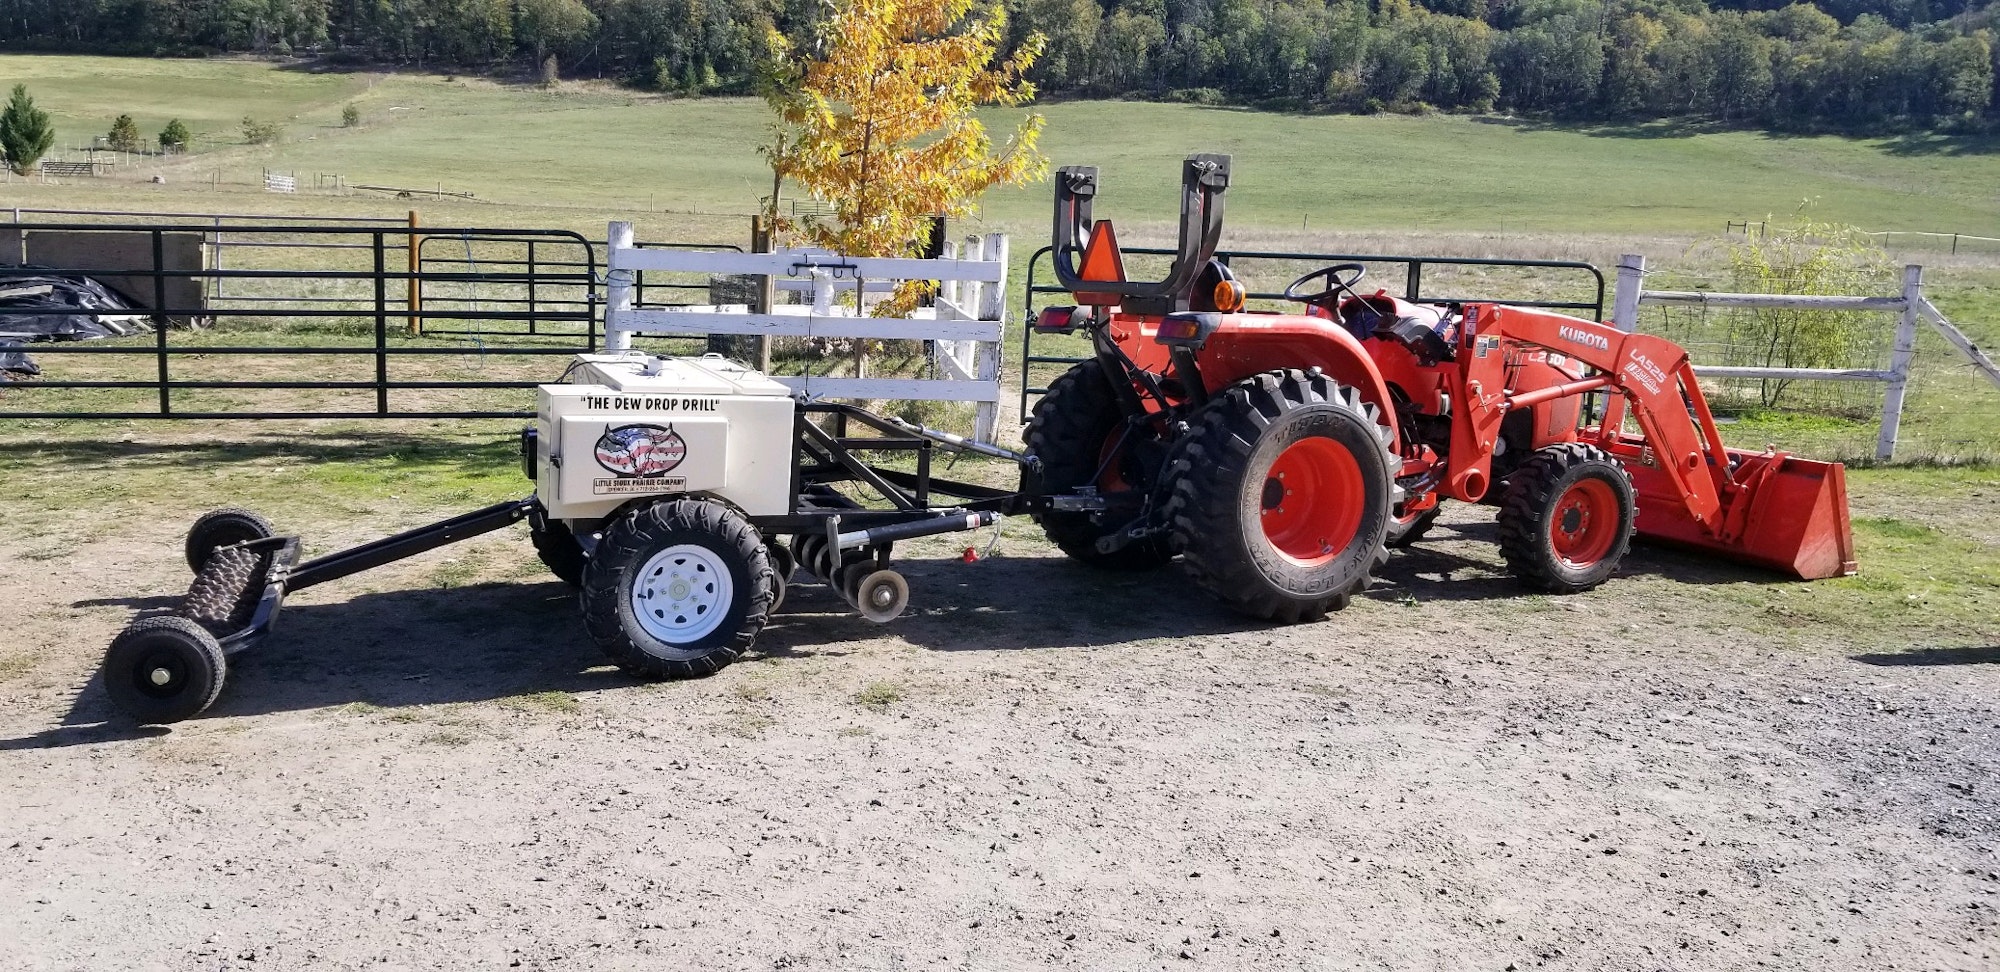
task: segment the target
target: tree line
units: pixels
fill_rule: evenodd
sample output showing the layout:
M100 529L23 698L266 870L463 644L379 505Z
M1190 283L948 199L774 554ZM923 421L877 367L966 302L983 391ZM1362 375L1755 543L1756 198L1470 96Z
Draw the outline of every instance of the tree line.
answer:
M1698 118L1786 130L1989 129L2000 126L2000 4L1992 0L1830 0L1782 5L1780 0L1335 0L991 0L1006 7L1008 49L1042 34L1047 49L1029 76L1046 96L1124 96L1313 111L1508 111L1579 120ZM545 76L600 77L682 94L749 93L769 60L767 28L804 42L828 6L808 0L10 0L0 8L0 47L163 54L233 51L300 53L437 68L534 68Z

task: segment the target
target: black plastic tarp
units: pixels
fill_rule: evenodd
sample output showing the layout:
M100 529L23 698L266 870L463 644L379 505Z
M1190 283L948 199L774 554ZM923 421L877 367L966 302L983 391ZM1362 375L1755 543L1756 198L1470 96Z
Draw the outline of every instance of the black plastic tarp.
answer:
M91 278L65 275L44 268L24 267L0 267L0 341L32 342L85 340L142 333L150 329L146 319L126 299Z
M33 377L40 375L40 366L25 353L19 350L20 345L7 341L0 341L0 382L14 380L18 377Z
M126 299L92 279L31 266L0 266L0 382L40 375L40 366L20 348L26 343L89 340L143 333L151 329L147 318Z

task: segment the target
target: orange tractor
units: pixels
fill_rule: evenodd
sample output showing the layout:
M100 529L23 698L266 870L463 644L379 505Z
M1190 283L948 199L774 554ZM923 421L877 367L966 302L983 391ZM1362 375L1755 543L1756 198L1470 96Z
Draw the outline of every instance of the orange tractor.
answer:
M1096 168L1067 166L1058 172L1052 265L1076 305L1043 309L1034 324L1037 333L1088 333L1093 354L1051 383L1031 416L1025 494L1042 498L1035 516L1053 542L1078 560L1109 567L1149 568L1179 557L1198 584L1244 615L1284 621L1311 620L1345 607L1392 549L1421 538L1447 500L1497 505L1500 550L1512 573L1531 587L1560 594L1590 589L1613 575L1634 536L1698 549L1807 579L1851 574L1855 566L1842 465L1725 447L1684 350L1667 340L1545 310L1499 303L1412 304L1383 290L1362 291L1362 264L1336 264L1308 272L1284 291L1296 312L1248 312L1243 287L1216 254L1230 172L1228 156L1195 155L1184 162L1179 243L1170 271L1159 281L1129 281L1112 224L1091 219Z

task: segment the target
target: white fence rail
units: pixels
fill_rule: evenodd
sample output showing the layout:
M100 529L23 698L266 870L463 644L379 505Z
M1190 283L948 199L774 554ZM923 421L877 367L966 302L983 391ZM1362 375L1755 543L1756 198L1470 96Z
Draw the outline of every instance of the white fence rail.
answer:
M740 253L636 248L631 223L610 223L605 330L608 348L628 348L638 335L692 336L718 334L821 338L922 340L931 344L940 377L919 379L836 376L772 376L811 398L963 401L976 404L976 439L990 443L995 435L1000 397L1000 345L1004 327L1008 245L1005 235L977 237L937 260L847 257L816 250ZM775 290L811 293L811 303L774 305L765 313L732 306L638 307L635 302L636 274L651 271L754 275L772 278ZM885 292L906 279L940 283L935 306L898 318L868 316L864 300L852 307L838 306L835 298L859 285L865 295Z
M1922 295L1923 267L1916 265L1905 266L1902 293L1893 297L1747 294L1645 290L1645 257L1629 253L1620 258L1615 295L1613 322L1627 332L1636 331L1639 307L1647 305L1747 308L1778 308L1855 312L1892 312L1900 314L1888 370L1696 366L1695 373L1702 378L1873 381L1887 385L1875 455L1884 462L1893 458L1900 429L1911 364L1914 358L1919 321L1928 321L1999 388L2000 368Z

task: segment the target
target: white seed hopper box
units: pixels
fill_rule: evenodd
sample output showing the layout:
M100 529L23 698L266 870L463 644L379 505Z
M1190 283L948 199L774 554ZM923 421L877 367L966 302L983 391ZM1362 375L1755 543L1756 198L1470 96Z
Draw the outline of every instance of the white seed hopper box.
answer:
M569 520L607 516L635 497L695 493L719 496L750 515L782 515L792 512L792 454L795 405L790 388L722 357L662 357L629 353L578 355L568 383L538 387L537 490L551 518Z

